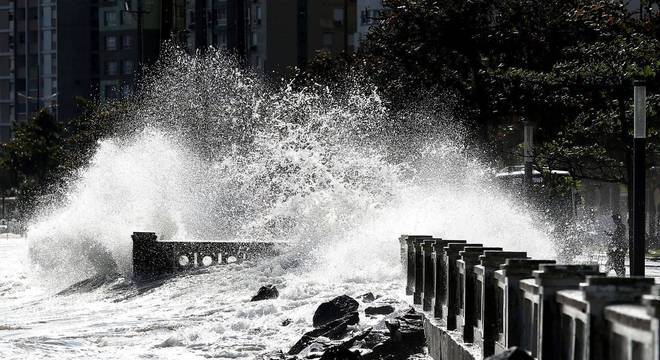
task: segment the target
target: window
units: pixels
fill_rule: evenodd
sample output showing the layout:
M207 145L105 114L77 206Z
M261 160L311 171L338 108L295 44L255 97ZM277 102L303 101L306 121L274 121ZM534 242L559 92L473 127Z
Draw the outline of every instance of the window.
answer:
M8 76L10 75L11 65L10 57L8 56L2 56L4 57L0 57L0 76Z
M110 11L106 11L104 14L104 25L107 26L117 26L118 24L118 17L116 12Z
M9 80L1 80L0 83L0 99L7 100L10 98L10 92L9 94L10 89L10 85Z
M129 75L133 74L134 68L133 61L129 60L124 60L122 64L123 72L123 74L128 75Z
M105 39L105 49L108 50L117 50L117 37L115 36L106 36Z
M122 48L125 49L129 49L133 48L133 37L130 35L123 35L122 40Z
M10 50L10 38L8 33L3 33L1 34L0 35L0 52L9 52Z
M221 44L226 44L227 42L227 32L222 30L218 32L218 43Z
M4 104L0 105L0 122L7 124L11 124L10 113L10 105L8 104Z
M333 19L335 23L336 24L340 24L343 22L344 18L344 9L338 8L336 9L334 9L333 15Z
M132 13L126 12L127 11L122 11L121 14L121 23L124 25L133 25L134 23L134 16L136 16Z
M226 20L227 18L227 11L226 7L222 7L218 9L216 15L218 20Z
M117 75L118 73L118 65L117 61L108 61L107 63L106 61L105 71L106 75L113 76Z
M330 32L325 32L327 33L323 33L323 46L327 48L331 48L333 46L334 40L334 34Z
M261 24L262 20L262 10L260 6L256 6L255 12L256 22L257 24Z
M4 29L8 29L9 27L9 11L3 11L1 12L0 13L0 28Z
M47 31L42 31L41 36L41 42L42 50L45 51L46 51L50 50L49 46L51 45L50 38L51 36L50 31L46 30Z
M251 45L253 46L257 46L258 44L259 39L258 38L258 33L256 32L252 32L251 37Z
M51 7L40 7L40 14L42 25L42 26L46 27L50 27L54 26L55 22L54 24L51 13Z

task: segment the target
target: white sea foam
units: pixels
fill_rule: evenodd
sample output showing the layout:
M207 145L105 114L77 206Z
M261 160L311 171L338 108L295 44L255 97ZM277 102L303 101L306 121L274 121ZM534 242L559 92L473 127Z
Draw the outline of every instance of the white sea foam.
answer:
M194 58L174 51L128 113L134 131L100 142L94 158L67 187L64 204L43 209L29 228L30 269L22 272L2 268L3 287L10 279L24 285L32 278L39 282L24 286L46 290L30 294L12 285L17 300L1 305L0 358L20 358L29 353L37 356L119 358L129 356L246 358L268 350L289 348L309 326L317 303L342 294L354 296L370 291L396 299L402 296L397 236L403 233L426 233L528 251L534 256L553 257L553 250L543 225L535 222L533 215L497 191L490 182L491 171L464 147L460 127L447 121L446 131L430 136L399 137L387 133L393 119L376 93L356 84L341 96L325 90L270 90L253 77L238 70L221 54L214 52ZM150 290L131 283L131 232L154 231L163 239L253 238L291 241L289 250L277 258L216 268L200 274L184 274ZM121 278L90 292L50 297L55 291L97 273L117 273ZM261 303L247 302L260 285L276 283L281 297ZM20 242L5 253L22 255L26 245ZM360 327L379 320L362 317ZM280 325L285 318L293 322L288 326Z

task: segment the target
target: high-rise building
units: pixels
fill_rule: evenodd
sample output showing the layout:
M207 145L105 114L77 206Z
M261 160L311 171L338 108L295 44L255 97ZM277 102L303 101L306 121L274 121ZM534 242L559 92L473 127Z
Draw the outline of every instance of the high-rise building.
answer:
M246 23L246 6L250 0L186 0L186 9L188 29L187 43L187 47L192 50L203 49L209 47L230 50L242 56L245 51L245 45L246 35L245 31Z
M249 64L265 73L284 76L292 74L296 68L304 68L321 50L334 54L354 51L354 37L356 29L356 0L250 0L248 10L248 39L246 56Z
M101 100L112 99L129 94L133 88L136 72L139 64L149 64L156 60L160 51L162 42L181 33L184 29L183 22L185 15L183 1L172 0L168 1L152 0L101 0L98 8L99 42L98 60L100 65L99 78L99 94Z
M269 75L284 76L292 74L295 67L304 68L321 50L336 54L353 51L356 44L355 35L358 26L356 0L0 0L0 142L6 142L11 136L11 123L23 121L40 108L47 108L61 121L80 113L75 99L79 97L103 100L112 99L132 91L140 63L150 63L157 58L163 41L171 38L186 43L189 49L194 51L211 46L235 52L250 65Z
M24 120L41 107L48 109L58 117L69 117L77 113L75 98L79 96L87 96L95 85L93 70L95 24L94 20L95 2L68 0L0 0L0 141L5 142L11 137L11 123Z
M370 29L379 19L383 10L382 0L357 0L357 18L355 42L354 47L358 48L367 35Z

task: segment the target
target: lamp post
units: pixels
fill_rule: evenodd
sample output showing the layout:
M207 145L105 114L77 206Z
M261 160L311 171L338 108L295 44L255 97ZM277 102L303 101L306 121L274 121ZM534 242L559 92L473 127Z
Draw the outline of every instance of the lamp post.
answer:
M534 127L534 123L529 121L523 121L524 129L524 144L523 142L524 150L524 183L523 187L527 193L531 192L532 185L533 181L533 148L534 144L533 137Z
M126 0L124 3L124 12L136 15L137 21L137 58L140 67L143 62L143 19L145 14L149 14L150 12L144 10L142 0L137 0L137 10L131 10L131 0Z
M633 231L632 248L630 254L630 276L644 276L645 272L645 254L646 250L645 237L645 163L646 127L646 87L644 81L639 80L634 82L634 128L633 151L633 177L632 181L633 193L633 219L632 223Z

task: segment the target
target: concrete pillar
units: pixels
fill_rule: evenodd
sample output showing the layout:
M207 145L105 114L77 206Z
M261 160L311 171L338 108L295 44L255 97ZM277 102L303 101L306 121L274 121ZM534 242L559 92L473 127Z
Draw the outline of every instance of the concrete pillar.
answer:
M424 240L421 245L422 246L423 264L423 275L422 303L422 309L429 312L432 308L432 303L435 294L434 290L435 280L433 257L433 245L436 240L433 239L429 240ZM437 239L441 242L443 240Z
M651 290L650 294L643 296L643 303L647 309L647 313L651 318L651 330L653 334L652 351L652 359L660 359L660 286L656 285Z
M475 342L481 349L482 358L485 358L494 354L494 345L497 332L496 323L496 283L494 279L494 272L508 259L523 259L527 258L526 252L490 251L486 251L480 256L481 264L474 267L474 272L476 276L476 290L478 294L474 296L480 298L480 311L477 312L477 325L474 331Z
M424 257L422 249L422 245L424 241L433 238L429 236L430 237L417 237L413 238L414 260L414 277L413 296L413 300L414 304L422 305L423 283L423 265Z
M419 239L430 239L433 237L429 235L402 235L404 243L405 241L406 253L406 258L405 265L407 281L406 284L406 295L413 295L415 286L416 263L415 242Z
M408 235L401 235L398 240L399 240L400 250L400 259L402 267L402 276L407 277L408 261L408 248L407 241ZM409 286L406 286L406 292L408 287Z
M487 250L497 251L501 251L503 248L491 247L485 247L468 245L460 253L461 259L457 261L457 266L460 278L459 283L459 291L462 295L457 316L457 326L463 335L463 341L467 343L471 343L475 340L473 336L476 323L476 314L480 306L475 298L476 293L475 289L476 285L475 278L474 267L480 263L479 257Z
M562 290L578 289L580 283L584 281L587 275L602 275L599 271L598 265L559 265L547 264L545 265L540 265L540 270L533 273L536 283L539 287L540 303L539 313L538 336L536 340L536 349L538 349L538 354L531 354L541 360L551 360L558 359L560 355L558 352L561 347L561 329L560 325L561 313L558 305L555 300L557 291Z
M460 252L464 250L467 245L466 243L450 243L445 248L444 264L447 281L447 290L442 305L444 321L448 330L457 330L457 317L459 310L461 288L460 287L460 278L457 263L460 257ZM469 244L472 245L481 246L481 244Z
M631 278L596 276L589 276L586 283L581 285L581 289L584 294L584 299L588 303L589 337L587 348L589 352L586 359L594 360L607 359L609 347L609 334L606 320L604 314L605 307L612 304L627 303L639 303L644 295L649 293L656 280L652 278Z
M501 353L512 347L522 345L520 340L524 314L522 310L522 302L520 294L520 280L531 277L533 271L538 270L540 264L554 264L555 260L517 259L507 259L505 264L501 265L494 275L497 282L496 296L498 309L496 313L497 317L497 336L495 346L495 353Z
M466 240L442 240L440 241L436 241L433 247L434 249L433 256L435 279L435 295L432 302L432 306L433 316L437 318L444 319L442 307L446 297L448 284L447 279L445 261L445 247L452 243L466 243Z
M139 278L149 278L168 271L173 267L170 247L168 243L158 242L156 234L152 232L134 232L131 237L133 242L133 267L134 277Z

